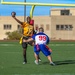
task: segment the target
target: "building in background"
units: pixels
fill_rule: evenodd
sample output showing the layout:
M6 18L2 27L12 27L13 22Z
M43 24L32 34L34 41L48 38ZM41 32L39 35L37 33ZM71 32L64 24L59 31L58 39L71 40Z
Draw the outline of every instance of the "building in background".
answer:
M64 8L62 9L52 9L51 12L51 38L57 40L75 40L75 8Z
M56 9L52 8L54 9L51 9L51 12L49 16L35 16L33 17L34 21L34 26L35 30L37 26L38 29L39 27L43 27L44 28L44 32L53 40L75 40L75 8L68 8ZM21 27L20 26L11 16L0 16L0 40L2 40L8 37L5 35L5 33L10 31L11 32L15 30L17 30ZM22 21L24 21L24 17L22 16L17 16L18 19Z

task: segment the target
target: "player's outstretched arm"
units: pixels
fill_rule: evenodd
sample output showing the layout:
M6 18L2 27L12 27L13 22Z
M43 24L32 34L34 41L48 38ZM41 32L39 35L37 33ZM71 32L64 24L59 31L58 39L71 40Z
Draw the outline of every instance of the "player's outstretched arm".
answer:
M33 38L31 38L27 40L23 40L23 42L29 42L33 40Z
M16 18L16 13L14 12L12 12L11 15L19 24L23 25L23 22L22 22Z

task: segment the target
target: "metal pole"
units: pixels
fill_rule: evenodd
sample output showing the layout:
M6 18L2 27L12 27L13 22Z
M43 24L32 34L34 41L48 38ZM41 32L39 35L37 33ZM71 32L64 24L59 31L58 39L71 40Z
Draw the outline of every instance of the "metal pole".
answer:
M26 20L26 5L24 5L24 23ZM26 0L23 1L26 2Z

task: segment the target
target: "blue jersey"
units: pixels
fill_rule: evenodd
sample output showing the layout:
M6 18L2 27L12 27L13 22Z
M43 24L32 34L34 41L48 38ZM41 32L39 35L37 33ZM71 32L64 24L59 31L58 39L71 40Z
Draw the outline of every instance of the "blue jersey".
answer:
M46 44L50 43L49 42L49 38L46 34L41 32L41 33L36 34L32 36L33 40L35 40L34 52L38 55L39 55L39 52L42 51L42 53L46 56L50 55L51 54L50 50Z
M35 45L39 44L38 45L44 44L48 44L50 40L49 41L49 37L44 33L42 32L39 33L32 36L33 40L35 40Z

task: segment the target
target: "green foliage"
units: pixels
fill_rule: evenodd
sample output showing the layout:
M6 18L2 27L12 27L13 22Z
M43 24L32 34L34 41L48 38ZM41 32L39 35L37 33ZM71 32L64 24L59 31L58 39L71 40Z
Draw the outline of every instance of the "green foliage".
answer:
M21 33L18 32L20 31L15 31L11 32L6 32L7 38L7 39L12 40L19 40L21 37Z

